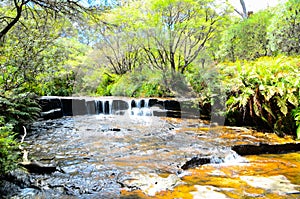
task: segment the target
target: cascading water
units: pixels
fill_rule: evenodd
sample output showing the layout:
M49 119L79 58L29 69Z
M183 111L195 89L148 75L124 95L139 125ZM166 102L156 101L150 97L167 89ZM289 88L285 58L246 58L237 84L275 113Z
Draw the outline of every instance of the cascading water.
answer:
M153 112L151 108L150 106L149 108L149 99L129 99L125 101L126 100L115 100L109 99L111 100L104 99L106 100L95 100L96 114L100 114L109 115L111 114L116 115L122 115L127 114L131 116L153 116ZM90 108L87 103L87 109L89 110Z
M149 106L149 99L134 99L129 103L130 105L129 111L131 116L153 116L153 112Z

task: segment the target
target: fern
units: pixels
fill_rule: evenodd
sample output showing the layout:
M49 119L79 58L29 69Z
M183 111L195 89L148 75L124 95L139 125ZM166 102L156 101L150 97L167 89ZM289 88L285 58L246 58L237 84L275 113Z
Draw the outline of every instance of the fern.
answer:
M300 139L300 107L298 107L292 111L292 114L296 123L297 129L296 128L296 133L297 139Z
M279 56L277 57L263 57L251 62L244 61L242 64L238 61L234 63L227 63L227 66L224 66L224 62L220 67L220 73L223 77L223 83L228 90L233 91L228 94L234 93L234 95L228 96L227 107L227 113L234 112L238 110L242 111L241 115L245 116L246 112L244 111L248 111L249 117L253 119L253 124L259 124L262 126L270 125L272 131L289 133L295 131L295 125L300 126L300 115L294 115L295 123L291 123L293 120L291 111L299 106L299 102L300 98L299 94L300 86L300 80L299 69L300 57L291 57ZM232 75L237 71L241 74ZM300 132L300 128L299 126L297 132ZM226 76L230 78L225 79Z

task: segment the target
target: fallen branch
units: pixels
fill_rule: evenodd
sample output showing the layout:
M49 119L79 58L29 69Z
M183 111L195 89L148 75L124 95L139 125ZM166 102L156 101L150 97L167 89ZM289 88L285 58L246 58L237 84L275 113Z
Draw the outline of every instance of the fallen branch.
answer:
M27 134L26 128L23 126L24 131L24 135L23 135L20 143L19 148L22 152L23 154L23 159L22 157L23 162L29 162L28 157L28 151L24 149L23 145L22 147L22 143L23 143L25 138Z

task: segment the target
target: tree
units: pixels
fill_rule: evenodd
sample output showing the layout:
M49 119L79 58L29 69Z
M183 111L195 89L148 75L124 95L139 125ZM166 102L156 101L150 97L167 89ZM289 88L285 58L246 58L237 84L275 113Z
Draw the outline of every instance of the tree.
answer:
M102 30L101 33L103 39L95 45L98 50L97 55L98 55L97 60L98 63L102 63L99 65L105 65L109 67L114 74L122 75L133 70L133 69L137 68L141 65L140 58L141 50L137 42L137 37L135 33L131 32L122 31L121 28L112 27Z
M143 48L152 67L154 67L164 71L170 70L176 72L184 73L187 67L193 63L201 51L205 49L207 43L214 37L218 27L222 22L222 18L225 13L224 10L220 13L216 12L212 1L197 1L189 0L181 1L177 0L167 1L153 0L146 11L146 16L144 19L145 27L141 32L143 38L144 36Z
M35 100L37 95L32 94L41 85L50 87L49 82L53 82L59 77L59 86L63 85L63 78L65 71L61 72L66 63L66 60L71 60L74 53L75 45L67 49L65 44L60 41L59 37L65 37L69 36L70 20L59 15L60 10L52 10L49 8L40 9L42 5L30 4L31 1L19 1L15 0L12 4L8 1L2 1L0 10L1 16L0 18L1 24L0 28L2 41L0 51L0 149L0 174L4 173L13 168L14 164L17 160L18 156L18 144L15 140L15 135L22 132L20 128L34 121L39 114L40 109ZM38 94L45 93L39 89ZM56 2L52 2L53 6L57 6ZM44 7L43 1L39 1ZM48 77L49 83L44 77ZM57 73L63 74L62 76L57 75Z
M36 77L42 73L46 73L50 70L54 70L66 57L66 50L56 42L58 37L59 37L67 23L62 21L58 23L49 19L39 19L37 24L44 24L39 27L36 23L36 19L29 18L25 20L21 19L20 22L24 25L18 24L13 27L7 35L8 37L2 45L0 52L0 69L1 73L0 82L0 87L4 92L6 91L19 89L24 90L32 88L36 83Z
M235 12L237 13L244 19L248 18L248 15L246 5L244 1L245 0L240 0L240 3L242 7L243 12L241 12L235 8L234 9Z
M289 55L298 54L300 53L300 7L299 0L288 0L285 4L277 7L275 16L272 20L269 29L268 39L270 40L270 46L271 50L275 53L285 53Z
M269 43L268 37L267 39L268 28L270 21L273 16L272 12L268 10L264 10L266 11L261 11L252 15L248 18L243 20L237 20L230 25L224 32L222 36L222 41L220 47L219 58L222 60L226 59L231 61L235 61L239 59L253 60L259 57L268 55L270 52L268 45Z
M0 42L3 38L15 25L19 23L22 17L27 18L30 16L34 19L47 18L50 16L53 19L63 14L73 18L82 16L82 12L88 11L88 8L81 4L79 0L58 1L48 0L12 0L14 1L6 0L2 1L2 5L11 9L2 10L0 20ZM41 17L40 13L44 13ZM40 11L42 10L45 12ZM24 25L23 23L20 24Z

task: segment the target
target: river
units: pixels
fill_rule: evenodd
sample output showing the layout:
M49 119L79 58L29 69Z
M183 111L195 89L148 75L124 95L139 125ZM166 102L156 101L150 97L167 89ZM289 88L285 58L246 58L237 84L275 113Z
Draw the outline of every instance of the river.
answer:
M155 116L144 109L145 114L135 114L131 112L121 114L97 114L66 116L55 119L40 120L34 123L25 139L26 147L31 161L35 160L46 165L55 165L58 169L51 174L28 173L30 186L24 187L12 198L195 198L300 198L300 155L297 151L279 154L265 154L241 156L232 150L232 146L247 145L256 145L260 143L271 144L298 143L290 137L281 138L272 133L264 133L241 127L230 127L214 125L204 120L192 118L178 118ZM134 107L142 109L147 107Z

